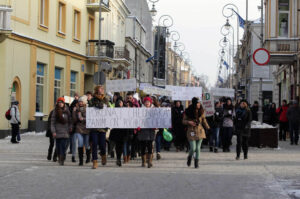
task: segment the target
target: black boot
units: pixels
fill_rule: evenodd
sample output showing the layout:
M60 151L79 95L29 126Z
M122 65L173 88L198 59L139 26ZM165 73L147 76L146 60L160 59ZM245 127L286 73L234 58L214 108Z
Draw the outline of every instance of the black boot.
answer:
M64 164L64 159L65 161L64 155L60 155L59 158L59 163L62 167Z
M76 162L75 157L72 156L72 162L76 163L74 162Z
M57 162L57 152L55 148L53 158L53 162Z
M197 159L194 160L195 168L199 168L199 160Z
M87 160L86 158L86 163L87 165L90 161L91 163L91 149L87 149L89 150L86 150L86 154Z
M187 161L187 166L190 167L191 166L192 156L188 156Z
M210 147L210 152L213 152L213 147Z
M52 152L50 153L48 152L47 160L50 161L51 161L52 156Z
M244 160L248 159L248 156L246 152L244 155Z
M122 166L121 159L117 159L117 163L116 161L117 166L121 167Z
M83 147L79 147L81 148L78 148L79 162L79 166L83 166Z

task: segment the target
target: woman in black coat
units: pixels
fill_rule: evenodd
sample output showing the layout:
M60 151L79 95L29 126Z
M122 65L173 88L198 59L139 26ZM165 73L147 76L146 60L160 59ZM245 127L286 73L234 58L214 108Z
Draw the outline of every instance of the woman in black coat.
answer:
M236 160L239 160L240 158L241 148L243 149L244 157L244 159L248 159L248 144L249 138L251 134L251 127L252 115L251 111L248 106L248 104L246 100L242 100L240 104L240 107L236 110L235 125L236 132L237 136L237 140L236 153L237 153Z
M184 125L182 124L184 109L180 101L176 101L174 102L174 106L172 109L172 128L174 136L174 144L178 152L180 149L180 151L184 149L185 141L186 141L186 137L184 129Z

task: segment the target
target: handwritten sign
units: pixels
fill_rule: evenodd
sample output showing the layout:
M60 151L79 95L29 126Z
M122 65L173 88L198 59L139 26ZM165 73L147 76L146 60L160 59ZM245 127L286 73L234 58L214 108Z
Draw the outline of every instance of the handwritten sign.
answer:
M211 88L211 92L213 96L224 97L222 96L227 97L232 97L232 99L235 95L235 91L234 89L224 88Z
M171 108L107 108L103 109L91 108L87 108L86 125L87 128L117 128L115 129L123 128L134 129L139 127L142 128L171 128Z
M131 91L135 91L137 87L137 84L136 79L126 79L124 80L107 80L106 83L106 88L107 92L120 92Z
M214 101L213 97L210 93L206 93L203 95L203 99L202 103L205 110L205 114L207 118L208 117L213 116L215 111L214 106Z
M202 99L202 87L188 87L174 86L168 85L167 84L166 89L171 91L172 93L172 100L175 101L175 100L182 101L191 101L193 97L198 97L201 101Z

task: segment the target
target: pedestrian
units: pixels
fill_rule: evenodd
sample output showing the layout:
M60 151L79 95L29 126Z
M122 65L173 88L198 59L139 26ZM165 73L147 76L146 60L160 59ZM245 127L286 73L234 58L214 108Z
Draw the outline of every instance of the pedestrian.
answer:
M20 136L20 127L21 123L20 116L19 107L18 109L19 102L17 101L13 101L10 110L10 117L11 115L10 123L12 128L11 139L11 143L14 144L18 144L21 139Z
M89 143L89 131L86 127L86 107L88 102L87 100L87 96L83 96L78 99L79 106L73 111L72 116L75 129L73 139L73 146L75 146L73 149L76 148L76 142L78 139L78 148L79 166L83 166L83 154L84 152L83 147L85 148L86 154L86 164L90 162L90 155L91 151Z
M251 134L251 129L252 115L251 111L248 106L248 102L245 100L241 100L240 106L239 107L236 111L235 124L235 128L237 137L236 154L236 160L239 160L240 158L241 148L242 148L244 155L244 159L248 159L248 144L249 138Z
M67 142L70 136L69 136L72 131L72 126L71 115L68 109L65 104L65 101L63 97L61 97L57 99L57 104L53 113L51 117L51 130L53 138L55 139L57 152L59 159L59 163L60 165L64 165L64 163L66 155L66 148Z
M55 138L54 140L51 130L51 120L53 113L54 110L52 110L49 115L48 120L47 126L46 137L50 138L49 139L49 145L47 159L48 160L50 161L52 159L52 155L55 142ZM57 160L57 151L55 146L53 158L53 162L56 162Z
M124 163L128 163L131 159L132 147L134 131L134 129L127 129L126 136L124 138L124 144L123 153ZM126 108L131 108L133 107L133 103L132 102L128 102L126 105L124 102L124 106L128 107Z
M174 144L176 148L177 152L180 151L184 150L186 136L184 130L184 126L182 122L183 120L184 109L182 105L181 101L175 101L172 110L172 131L174 135Z
M186 109L183 120L183 124L187 125L188 127L187 134L187 138L190 144L190 149L187 161L187 165L190 166L194 153L196 153L194 161L194 165L196 169L197 167L198 169L199 165L200 152L202 141L206 138L204 126L207 130L211 129L207 123L204 112L204 109L200 102L201 101L197 98L195 96L192 100L192 104Z
M290 144L293 145L298 145L299 137L299 131L300 113L300 108L298 103L295 99L292 103L291 107L287 110L287 117L289 122L290 136Z
M226 103L223 108L224 117L223 122L222 142L223 152L230 152L230 147L232 138L233 130L233 124L234 112L234 108L232 102L233 101L229 98L227 98Z
M72 162L76 162L75 159L76 150L76 146L74 147L73 147L72 143L73 145L73 137L75 129L74 125L73 128L72 126L73 132L71 132L70 137L68 141L68 142L67 146L71 148L70 149L69 154L72 154ZM70 105L69 108L69 110L72 116L73 111L77 106L78 108L78 104L79 94L77 93L74 94L74 99ZM74 149L74 152L73 150Z
M146 159L148 168L151 168L153 165L152 161L153 157L153 142L155 138L155 130L153 129L142 129L138 128L138 133L137 131L138 137L138 139L140 143L141 149L142 163L142 167L145 167ZM145 97L144 100L144 107L149 108L153 107L152 106L152 101L151 97ZM147 154L146 152L147 150Z
M91 129L90 131L90 135L92 139L92 155L93 165L92 169L96 169L98 166L98 145L100 149L101 163L102 165L106 165L107 161L106 152L106 133L107 129ZM103 109L104 107L108 107L108 101L106 97L104 87L101 85L99 85L95 87L93 97L90 102L90 107L94 107L98 109Z
M278 117L276 111L276 105L275 103L271 103L270 110L271 119L269 120L271 120L270 124L273 126L276 126L278 122Z
M271 125L272 123L272 113L271 104L268 104L264 106L263 109L263 123L265 123Z
M87 107L88 107L93 96L92 92L90 91L88 91L84 94L87 96L87 100L88 102Z
M254 103L252 107L251 106L252 117L253 122L254 121L258 121L258 115L259 105L258 101L254 101Z
M218 100L216 103L215 101L215 112L213 116L213 126L209 126L211 127L210 145L210 151L213 152L218 153L219 141L219 137L220 129L222 125L223 119L223 107L222 109L221 104Z
M282 141L286 141L286 137L288 128L288 124L287 111L289 107L288 108L287 101L285 100L282 101L282 106L276 109L276 112L279 116L279 140Z

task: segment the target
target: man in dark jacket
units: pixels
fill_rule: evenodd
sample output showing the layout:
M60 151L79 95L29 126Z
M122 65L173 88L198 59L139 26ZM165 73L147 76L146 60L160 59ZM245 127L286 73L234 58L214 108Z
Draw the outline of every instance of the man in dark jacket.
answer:
M258 101L255 101L252 107L251 106L252 118L253 121L258 121L258 115L259 105Z
M294 145L298 145L299 135L299 131L300 113L300 108L297 101L292 101L292 105L291 106L287 111L287 116L289 123L290 133L290 137L291 145L296 144Z
M239 160L240 158L241 148L243 149L244 157L244 159L248 159L248 141L251 134L251 125L252 117L250 109L248 108L248 104L246 100L242 100L240 104L240 106L236 111L235 125L237 137L237 141L236 152L237 153L236 160Z
M210 151L213 152L217 153L218 151L219 141L219 137L220 129L222 125L223 121L223 109L220 102L219 101L215 103L215 112L213 116L212 117L212 124L209 123L209 124L211 128L210 144Z

